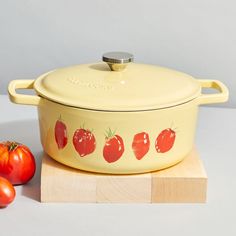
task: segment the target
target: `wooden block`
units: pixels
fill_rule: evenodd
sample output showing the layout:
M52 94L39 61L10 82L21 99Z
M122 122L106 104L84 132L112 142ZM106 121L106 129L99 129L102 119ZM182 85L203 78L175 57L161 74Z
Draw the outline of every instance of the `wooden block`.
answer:
M104 203L110 203L108 202L119 203L121 202L126 203L151 203L151 174L142 174L138 175L125 175L121 176L115 175L104 176L104 175L97 178L97 202Z
M207 176L205 170L196 150L193 150L191 154L187 157L183 161L172 167L167 169L152 173L152 202L173 203L203 203L206 201L207 185Z
M170 168L152 173L131 175L108 175L91 173L74 169L63 165L55 161L47 155L43 154L41 177L41 202L68 202L111 203L162 203L206 202L207 177L203 166L195 149L194 151L180 163Z
M63 165L57 162L44 153L42 161L41 178L41 202L86 202L91 203L96 202L96 178L89 173L74 169Z

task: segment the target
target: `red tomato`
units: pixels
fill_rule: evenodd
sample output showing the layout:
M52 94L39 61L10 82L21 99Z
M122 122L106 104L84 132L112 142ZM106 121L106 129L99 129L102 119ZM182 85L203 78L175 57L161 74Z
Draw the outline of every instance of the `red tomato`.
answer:
M95 137L91 131L87 130L80 128L82 129L77 129L74 134L73 139L73 144L76 150L79 154L82 158L83 157L94 152L96 146L96 142Z
M57 143L58 149L63 149L66 145L68 140L67 135L67 129L65 123L62 122L61 118L60 116L59 120L56 121L58 122L56 122L54 130L56 143Z
M35 160L33 155L27 146L14 142L8 142L10 141L6 142L0 143L0 176L1 176L7 179L14 185L23 184L29 181L34 175L36 167Z
M163 130L158 136L155 143L155 147L157 152L160 153L164 153L170 150L174 144L176 135L175 136L175 131L169 128Z
M111 163L117 161L122 155L124 151L124 144L122 138L118 135L114 135L116 134L112 133L110 129L109 130L108 134L106 138L106 142L104 147L103 150L103 155L105 160L109 163Z
M149 136L146 132L142 132L137 134L136 134L133 139L132 148L135 155L138 160L142 159L149 150L150 144Z
M15 190L12 184L6 179L2 177L0 177L0 208L5 207L10 204L14 200L15 196Z

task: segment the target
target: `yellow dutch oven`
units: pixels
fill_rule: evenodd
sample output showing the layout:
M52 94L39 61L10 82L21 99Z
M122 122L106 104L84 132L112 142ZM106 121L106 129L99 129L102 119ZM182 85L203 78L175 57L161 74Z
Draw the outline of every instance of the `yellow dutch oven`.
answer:
M69 166L83 170L103 173L124 174L148 172L168 167L180 162L190 152L193 147L198 109L198 105L225 102L228 98L228 91L225 85L215 80L198 80L184 73L158 66L132 63L133 57L130 53L112 52L103 55L103 62L92 64L79 65L55 70L42 75L35 80L19 80L11 81L9 85L9 95L12 102L22 104L34 105L38 107L41 142L46 153L57 161ZM16 89L34 89L37 95L26 95L16 93ZM202 94L202 88L214 88L220 92L213 94Z

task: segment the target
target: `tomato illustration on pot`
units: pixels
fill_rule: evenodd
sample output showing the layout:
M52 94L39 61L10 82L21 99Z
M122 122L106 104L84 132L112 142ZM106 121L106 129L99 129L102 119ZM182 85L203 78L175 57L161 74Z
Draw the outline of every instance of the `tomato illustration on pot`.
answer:
M92 131L83 127L81 127L74 132L73 139L73 144L75 149L81 157L83 157L93 153L96 147L96 140L94 135Z
M141 160L147 153L149 151L150 143L149 137L148 133L144 132L139 133L135 134L133 139L132 146L133 151L137 160Z
M156 139L155 144L156 151L159 153L164 153L168 151L173 147L175 140L176 136L176 132L170 128L168 128L161 131L161 132Z
M109 129L106 133L106 141L103 150L103 156L105 160L109 163L111 163L115 162L120 159L122 155L124 152L124 144L123 139L109 128Z
M58 120L57 120L54 128L54 132L55 138L58 148L59 149L63 149L67 144L68 140L67 129L66 124L62 121L61 114Z

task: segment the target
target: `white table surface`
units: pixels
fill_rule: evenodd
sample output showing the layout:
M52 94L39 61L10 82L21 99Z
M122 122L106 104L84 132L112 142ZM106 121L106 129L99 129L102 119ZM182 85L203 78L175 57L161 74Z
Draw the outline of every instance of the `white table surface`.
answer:
M199 115L199 119L196 138L196 144L201 156L208 174L208 198L206 204L80 204L62 203L58 204L50 203L39 203L39 196L40 170L41 163L40 156L42 153L42 149L39 139L39 132L37 118L37 107L18 105L9 102L7 96L0 95L0 140L14 140L24 143L29 146L35 155L37 162L37 172L31 182L24 186L16 186L17 194L15 201L6 208L0 210L0 236L23 235L51 235L137 235L179 235L183 236L206 235L236 235L236 140L235 136L236 132L236 109L217 108L209 107L201 107Z

